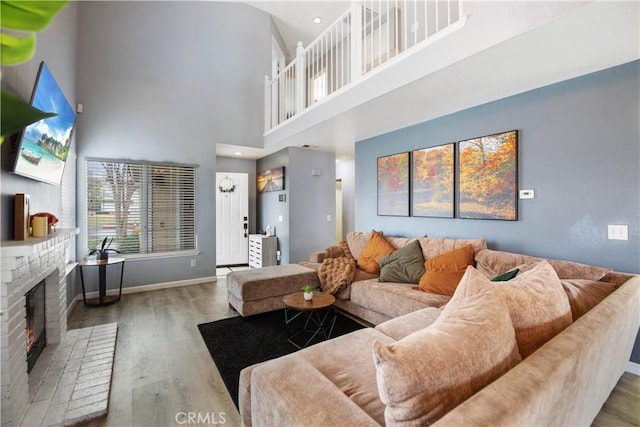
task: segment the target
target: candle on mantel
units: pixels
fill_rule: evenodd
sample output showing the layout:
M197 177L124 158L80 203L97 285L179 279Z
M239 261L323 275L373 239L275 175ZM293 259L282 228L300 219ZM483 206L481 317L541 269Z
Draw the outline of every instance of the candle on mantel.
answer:
M47 234L47 217L34 217L32 220L32 237L45 237Z

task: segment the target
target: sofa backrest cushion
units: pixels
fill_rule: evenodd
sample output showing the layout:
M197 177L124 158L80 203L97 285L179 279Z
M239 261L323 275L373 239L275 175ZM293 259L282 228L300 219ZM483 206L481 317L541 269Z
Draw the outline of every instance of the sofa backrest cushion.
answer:
M585 279L566 279L560 280L569 300L574 323L580 317L592 308L599 303L616 289L616 284L600 281L596 281Z
M371 238L372 232L348 232L346 238L347 243L351 253L356 260L360 258L362 251ZM395 249L403 247L416 238L410 238L390 236L385 236L388 242L392 244Z
M426 237L426 236L418 239L422 249L425 260L427 260L443 253L458 249L467 245L472 245L476 253L481 250L487 248L486 242L484 238L472 239L458 239L448 238Z
M469 266L453 297L433 324L389 345L376 341L373 345L373 356L376 367L379 396L385 406L385 425L430 425L460 403L502 375L521 360L518 350L508 308L493 284L479 272Z
M420 290L431 293L446 295L453 295L468 266L474 264L474 249L471 243L459 248L433 257L425 261L424 265L426 271L419 281L419 286Z
M412 283L417 284L425 272L424 264L424 260L418 240L413 240L405 246L396 250L393 252L380 258L379 262L380 268L380 276L379 280L383 282Z
M370 239L365 246L357 260L357 267L371 274L376 274L380 272L380 268L378 261L380 258L395 251L395 247L390 243L387 240L382 233L373 230Z
M488 277L493 277L496 275L501 274L521 264L530 264L545 260L554 268L557 274L560 279L576 279L601 280L611 269L574 262L561 260L540 258L521 254L502 251L485 249L476 252L476 268Z
M552 266L546 261L540 261L536 266L508 281L502 282L494 282L505 300L509 309L516 334L520 354L525 358L572 323L572 317L570 304L559 278Z

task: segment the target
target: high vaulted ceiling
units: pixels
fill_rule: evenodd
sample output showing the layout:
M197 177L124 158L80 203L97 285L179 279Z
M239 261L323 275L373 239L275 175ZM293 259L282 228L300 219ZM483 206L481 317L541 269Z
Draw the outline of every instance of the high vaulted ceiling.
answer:
M350 1L297 1L250 1L246 3L271 15L277 28L285 43L289 55L294 56L298 40L302 41L304 47L314 40L340 16L350 8ZM312 21L316 17L321 17L323 22L316 24Z

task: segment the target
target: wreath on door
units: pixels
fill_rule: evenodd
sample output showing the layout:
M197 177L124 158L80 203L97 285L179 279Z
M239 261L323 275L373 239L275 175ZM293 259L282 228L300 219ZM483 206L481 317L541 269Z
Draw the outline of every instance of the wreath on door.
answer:
M219 182L218 186L218 190L222 193L232 193L236 190L236 186L232 179L231 179L227 176L226 176Z

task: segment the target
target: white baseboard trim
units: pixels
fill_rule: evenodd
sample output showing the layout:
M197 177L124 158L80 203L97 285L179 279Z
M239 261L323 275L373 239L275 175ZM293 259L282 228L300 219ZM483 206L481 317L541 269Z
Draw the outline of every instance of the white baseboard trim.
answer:
M193 285L217 281L217 276L209 276L200 278L153 284L128 287L122 287L122 294L129 294L149 291L169 288ZM96 298L99 296L97 291L86 293L86 298ZM119 288L107 290L107 295L118 295ZM82 292L75 297L74 303L78 301L82 301L83 299Z
M626 371L635 375L640 376L640 364L638 363L633 362L629 361L627 364Z
M77 295L71 302L67 308L67 318L70 316L78 302L82 300L82 296L80 293L80 296L79 300Z

